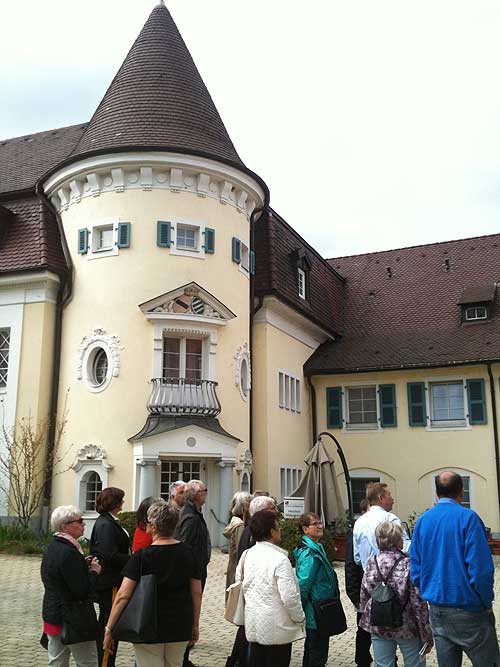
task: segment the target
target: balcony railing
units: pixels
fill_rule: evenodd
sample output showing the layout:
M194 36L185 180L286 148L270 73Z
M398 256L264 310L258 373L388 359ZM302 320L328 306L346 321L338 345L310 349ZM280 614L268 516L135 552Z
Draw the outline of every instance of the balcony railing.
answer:
M208 380L199 380L180 378L153 378L152 382L153 386L151 395L147 406L150 413L157 416L180 415L217 416L221 411L221 406L216 393L217 382Z

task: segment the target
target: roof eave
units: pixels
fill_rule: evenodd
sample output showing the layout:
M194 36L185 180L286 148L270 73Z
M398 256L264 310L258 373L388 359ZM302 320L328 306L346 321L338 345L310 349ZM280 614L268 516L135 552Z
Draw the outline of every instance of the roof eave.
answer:
M334 375L351 374L366 373L386 371L396 371L420 369L425 369L463 366L494 363L500 363L500 357L494 357L490 358L482 358L441 362L419 362L412 364L401 364L372 366L368 367L334 368L327 368L312 370L306 368L307 362L304 365L304 375L308 377L327 375Z

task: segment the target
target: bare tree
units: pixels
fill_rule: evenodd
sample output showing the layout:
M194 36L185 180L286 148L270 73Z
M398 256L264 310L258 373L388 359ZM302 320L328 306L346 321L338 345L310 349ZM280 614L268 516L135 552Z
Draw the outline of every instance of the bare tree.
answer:
M5 495L8 503L19 524L25 528L29 528L31 520L40 507L47 481L65 471L69 468L61 469L54 473L54 468L62 462L67 452L60 453L61 440L67 423L66 407L62 419L56 422L54 447L49 451L47 446L50 423L49 419L42 419L35 424L32 417L18 419L14 427L9 429L3 423L1 432L0 463L0 489Z

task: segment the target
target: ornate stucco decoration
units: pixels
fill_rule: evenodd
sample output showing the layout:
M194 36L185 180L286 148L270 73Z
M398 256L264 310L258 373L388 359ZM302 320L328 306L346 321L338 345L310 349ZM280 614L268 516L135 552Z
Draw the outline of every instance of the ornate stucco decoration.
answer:
M75 472L79 472L84 467L95 467L96 465L101 466L106 470L110 470L114 467L107 462L107 454L105 449L93 444L87 444L79 449L74 462L71 467Z
M252 454L249 449L245 449L240 454L234 469L239 477L239 487L241 491L250 492L250 480L253 469L253 463Z
M238 347L234 355L234 378L235 386L238 387L242 396L245 400L248 398L251 387L251 374L250 351L249 344L246 342Z
M112 377L118 377L120 369L120 350L124 348L120 346L120 340L117 336L109 334L102 328L98 327L93 329L92 333L84 337L81 342L78 351L77 374L77 379L82 381L83 377L84 362L89 350L98 346L102 346L108 352L108 360L110 367Z

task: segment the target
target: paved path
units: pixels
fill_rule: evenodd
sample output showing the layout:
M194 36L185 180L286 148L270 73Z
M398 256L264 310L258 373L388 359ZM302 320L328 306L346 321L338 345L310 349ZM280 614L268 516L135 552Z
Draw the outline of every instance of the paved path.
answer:
M0 571L2 579L0 598L0 667L47 667L47 654L38 644L41 628L40 610L43 591L39 576L40 559L36 557L19 557L0 554ZM224 620L223 613L225 570L227 556L215 551L213 560L209 567L209 575L203 601L200 635L200 640L192 654L193 662L201 667L223 667L231 649L236 629ZM353 667L355 616L351 605L345 597L344 605L348 618L349 631L331 640L329 666L336 667ZM133 667L133 653L130 645L121 644L117 667ZM302 642L295 642L291 666L296 667L301 666ZM500 612L500 575L496 577L496 613ZM335 567L343 590L343 563L336 563ZM432 654L426 665L436 666L435 655ZM497 570L500 574L500 557L495 557ZM463 665L471 665L466 659Z

